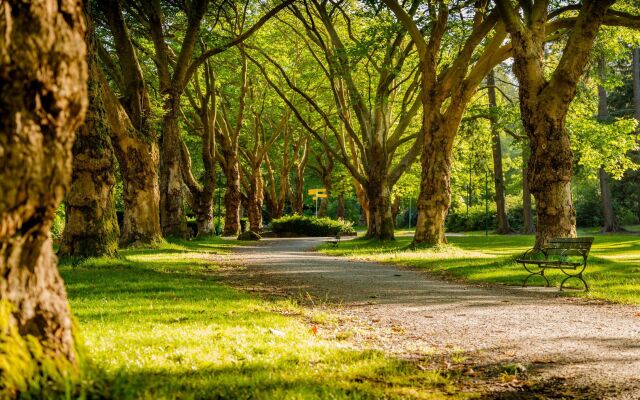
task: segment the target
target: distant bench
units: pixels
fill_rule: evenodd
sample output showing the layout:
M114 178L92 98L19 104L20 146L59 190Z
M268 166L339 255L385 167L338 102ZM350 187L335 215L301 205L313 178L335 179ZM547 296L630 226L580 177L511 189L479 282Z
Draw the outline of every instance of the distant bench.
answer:
M589 287L583 277L583 273L586 268L588 255L594 239L593 237L583 237L579 238L552 238L545 247L538 249L531 249L524 253L517 261L530 273L525 279L522 286L526 286L527 282L532 276L539 275L545 279L547 288L550 284L545 274L545 269L560 269L566 276L559 286L561 291L567 280L574 278L578 279L585 285L585 291L589 291Z
M327 243L331 245L333 247L337 247L340 242L341 238L342 237L338 234L333 238L327 241Z

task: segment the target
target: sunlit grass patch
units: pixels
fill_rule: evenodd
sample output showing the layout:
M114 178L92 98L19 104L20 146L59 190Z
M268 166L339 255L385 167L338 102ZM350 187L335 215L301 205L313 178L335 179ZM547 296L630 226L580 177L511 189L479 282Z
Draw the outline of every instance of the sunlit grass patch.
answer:
M473 281L512 285L521 285L527 274L520 264L515 262L516 258L533 245L534 239L533 235L487 235L475 232L462 236L452 236L448 238L449 244L435 249L411 249L412 236L398 236L396 240L381 242L363 238L341 242L338 247L320 246L319 251L328 254L422 268L436 274ZM640 304L640 236L633 234L611 234L601 235L588 231L579 233L584 236L591 235L596 237L589 258L585 278L589 284L591 291L587 293L580 292L571 294L627 303ZM550 270L547 275L553 285L559 285L564 276L560 271ZM542 285L544 281L540 279L528 282L534 285Z
M316 335L312 329L314 324L337 324L335 317L326 311L306 311L290 299L266 300L238 292L220 283L216 274L216 255L228 251L233 242L216 239L211 241L177 242L163 244L153 249L123 250L118 259L94 259L63 263L61 268L74 314L78 321L90 362L94 366L87 378L89 391L99 397L149 399L176 398L279 399L338 398L468 398L470 394L459 394L452 379L444 372L420 369L413 363L392 358L378 351L361 351L350 348L344 340L349 336L323 337L323 328Z

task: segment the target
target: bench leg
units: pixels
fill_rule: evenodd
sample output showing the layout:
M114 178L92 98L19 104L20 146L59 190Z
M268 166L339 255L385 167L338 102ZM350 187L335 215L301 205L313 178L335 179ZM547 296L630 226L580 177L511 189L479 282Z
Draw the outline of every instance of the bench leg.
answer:
M582 274L578 274L576 275L568 275L561 283L560 287L560 291L563 291L563 287L566 281L572 278L575 278L580 280L583 284L585 288L585 291L589 292L589 288L587 283L582 276Z
M532 276L537 275L538 275L545 279L546 283L545 287L549 287L550 285L550 283L546 276L544 274L544 268L540 270L542 271L536 272L532 272L528 270L525 266L525 268L531 274L527 276L524 281L522 287L526 287L526 285L528 281Z

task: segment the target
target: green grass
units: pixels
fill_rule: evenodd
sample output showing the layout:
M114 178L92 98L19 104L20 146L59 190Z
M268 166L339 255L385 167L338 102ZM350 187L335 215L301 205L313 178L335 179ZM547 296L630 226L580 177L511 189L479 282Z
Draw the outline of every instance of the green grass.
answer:
M220 268L210 255L227 251L238 242L218 239L165 243L154 249L124 250L118 259L91 259L73 265L63 262L61 267L74 315L78 323L89 365L85 390L96 397L124 399L203 398L247 399L378 398L468 398L472 395L456 393L455 378L436 370L424 370L413 363L392 358L378 351L362 351L350 349L346 342L325 335L322 324L317 336L311 330L312 324L333 323L331 315L303 309L292 301L263 299L236 291L220 282L218 275Z
M341 242L337 248L322 246L318 249L324 253L333 255L346 256L421 268L440 275L472 281L511 285L521 285L527 274L520 264L514 263L516 258L533 245L534 237L530 235L490 235L485 238L484 233L472 232L464 236L453 236L448 238L449 244L441 248L410 250L408 247L412 239L411 235L403 231L395 241L383 242L361 238L350 241ZM640 234L594 234L593 230L579 232L582 236L591 235L596 237L590 254L585 277L590 286L591 291L587 293L580 292L572 294L624 303L640 304ZM563 276L560 271L551 271L548 275L552 285L558 286ZM533 277L528 284L540 285L544 283L540 277Z

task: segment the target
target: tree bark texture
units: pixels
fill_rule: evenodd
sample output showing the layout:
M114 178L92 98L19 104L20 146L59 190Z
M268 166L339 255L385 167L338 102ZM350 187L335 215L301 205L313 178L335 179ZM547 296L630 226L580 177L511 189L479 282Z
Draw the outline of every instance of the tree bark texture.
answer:
M252 170L250 178L250 189L247 194L248 201L247 204L247 208L250 230L254 232L262 232L262 208L264 197L262 176L260 167Z
M92 37L93 32L88 32L87 37L89 76L89 107L84 125L78 130L73 148L73 165L72 182L65 201L66 221L63 237L59 252L61 256L85 257L113 256L117 253L120 231L116 217L114 191L115 181L115 158L109 135L109 128L102 98L103 84L98 77L98 64ZM92 30L90 19L86 18L88 30Z
M163 130L160 157L160 220L163 236L168 237L187 238L189 233L186 221L185 205L186 201L183 190L183 170L181 151L182 147L178 125L178 95L168 95L165 105L165 115L163 119Z
M162 238L159 215L159 201L160 197L157 172L159 156L157 143L152 135L148 136L133 126L127 112L122 106L113 92L106 85L103 77L103 102L109 123L112 144L115 152L123 182L124 223L120 240L120 246L134 246L154 244Z
M16 329L23 336L32 335L43 347L45 354L76 362L72 323L63 282L56 267L56 258L53 253L50 229L56 211L70 182L74 133L83 121L87 107L87 76L85 30L80 1L35 0L30 2L3 1L0 10L0 132L0 301L11 306L8 329Z
M121 76L112 76L115 82L121 82L122 99L118 99L101 75L103 82L103 100L109 121L111 137L123 183L124 220L120 242L120 246L139 245L148 245L156 243L162 238L159 207L160 199L158 174L159 156L157 136L150 123L151 110L148 92L136 51L131 40L131 35L125 22L119 0L106 0L95 3L103 14L112 34L120 68Z
M224 197L225 213L225 220L223 232L224 236L237 236L240 232L240 214L241 200L240 177L239 162L237 152L222 150L225 157L225 166L224 171L226 178L226 189Z
M423 244L433 246L447 243L445 235L445 222L451 199L451 189L450 185L453 137L445 127L440 128L441 124L435 121L437 117L431 122L427 122L423 127L431 127L434 131L426 135L421 158L422 171L421 176L420 192L417 201L417 219L414 240L415 244Z
M345 206L344 194L340 193L337 200L336 217L338 219L345 219L346 212L345 211L346 207Z
M529 149L527 145L523 150L522 171L523 193L523 222L522 233L527 234L531 234L535 233L535 227L532 208L531 193L529 187L528 176L529 154Z
M366 191L368 207L368 224L367 237L374 238L381 240L394 240L394 225L391 207L391 192L387 175L386 167L381 164L384 164L384 159L374 161L369 170Z
M507 234L512 232L509 223L506 210L505 189L503 168L502 159L502 153L500 133L495 120L494 113L497 108L497 102L495 85L495 73L493 69L487 76L487 85L489 106L492 110L490 120L492 135L492 149L494 172L494 178L495 198L497 214L497 227L496 232L500 234Z

